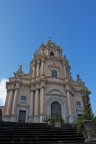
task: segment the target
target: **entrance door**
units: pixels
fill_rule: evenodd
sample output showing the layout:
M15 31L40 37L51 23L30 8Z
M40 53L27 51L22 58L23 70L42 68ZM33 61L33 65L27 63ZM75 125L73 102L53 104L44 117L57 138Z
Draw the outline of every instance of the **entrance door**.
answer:
M25 122L26 118L26 111L19 110L19 113L18 122Z
M57 102L53 102L51 105L51 117L56 117L58 115L60 117L62 117L61 112L61 105Z

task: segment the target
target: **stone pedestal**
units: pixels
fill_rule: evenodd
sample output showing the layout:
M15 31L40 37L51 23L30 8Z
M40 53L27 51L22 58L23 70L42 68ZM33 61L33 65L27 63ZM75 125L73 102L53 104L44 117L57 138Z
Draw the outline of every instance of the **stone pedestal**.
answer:
M34 115L34 123L40 123L40 115Z
M29 116L28 121L30 123L34 123L34 116Z
M43 122L46 117L46 114L40 114L40 123L44 123Z
M8 122L6 121L10 122L10 116L9 115L5 115L6 116L2 117L2 120L6 122Z
M82 122L83 124L82 131L85 138L85 143L90 144L96 144L96 128L93 122L88 120L86 120Z
M16 122L16 115L12 115L10 119L10 122Z
M72 95L70 93L69 87L67 87L67 100L68 108L68 112L69 116L68 117L69 123L73 123L73 118L72 105L73 104L71 100Z
M73 123L74 121L74 117L71 115L69 115L69 123Z

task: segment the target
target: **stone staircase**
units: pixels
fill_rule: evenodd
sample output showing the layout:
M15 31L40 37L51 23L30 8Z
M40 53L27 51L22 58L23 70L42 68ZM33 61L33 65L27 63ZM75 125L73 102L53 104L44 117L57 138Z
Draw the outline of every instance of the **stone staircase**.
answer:
M53 128L50 126L46 124L42 123L20 123L4 122L0 122L0 143L5 144L11 143L18 144L50 144L84 144L84 137L81 132L78 136L77 134L76 127L73 127L69 124L67 124L63 127L65 128Z

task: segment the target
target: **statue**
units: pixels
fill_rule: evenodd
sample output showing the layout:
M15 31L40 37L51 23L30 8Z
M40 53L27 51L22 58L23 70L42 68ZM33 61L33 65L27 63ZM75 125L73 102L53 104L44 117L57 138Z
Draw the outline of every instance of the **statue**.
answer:
M77 77L77 81L78 81L82 80L80 79L80 75L78 73Z
M22 72L22 65L20 65L18 71L18 72Z
M22 69L22 65L20 65L16 73L14 73L15 77L19 77L17 76L22 77L23 73Z
M81 80L79 73L77 76L77 83L84 86L85 83Z

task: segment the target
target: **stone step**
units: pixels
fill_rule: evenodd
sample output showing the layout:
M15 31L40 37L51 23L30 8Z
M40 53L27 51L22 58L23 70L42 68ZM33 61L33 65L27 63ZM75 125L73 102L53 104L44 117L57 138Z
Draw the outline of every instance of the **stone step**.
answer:
M84 144L84 137L81 132L78 136L77 133L76 126L74 127L71 126L73 125L67 124L63 126L65 127L61 128L54 128L50 126L43 123L42 124L38 123L14 123L4 122L1 124L0 122L0 143L16 143L20 144L22 143L43 144L75 144Z

